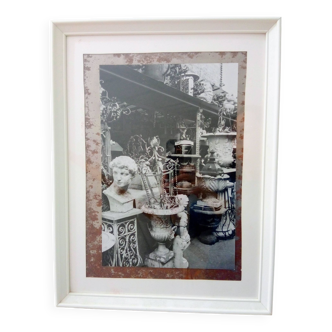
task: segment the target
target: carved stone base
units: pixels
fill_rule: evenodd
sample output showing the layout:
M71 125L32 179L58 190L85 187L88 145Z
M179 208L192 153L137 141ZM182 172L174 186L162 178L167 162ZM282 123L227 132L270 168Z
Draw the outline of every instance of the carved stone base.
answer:
M173 268L174 266L174 253L173 251L169 251L164 255L160 256L154 251L148 255L146 255L144 264L149 267L166 268Z

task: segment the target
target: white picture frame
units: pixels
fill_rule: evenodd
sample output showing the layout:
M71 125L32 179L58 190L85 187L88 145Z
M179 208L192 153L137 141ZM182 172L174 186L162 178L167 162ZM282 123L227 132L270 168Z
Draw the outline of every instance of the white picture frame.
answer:
M56 305L60 307L70 307L116 309L217 313L258 314L272 314L272 306L274 257L276 200L278 133L279 101L281 18L220 19L176 20L98 21L72 22L52 22L52 50L53 90L54 166L54 220L55 254ZM133 35L137 36L150 35L203 35L208 35L212 37L219 34L265 34L266 55L265 80L265 95L263 157L263 185L261 199L262 204L261 219L259 296L255 299L221 298L210 299L197 296L193 293L189 298L173 296L167 297L124 294L114 294L94 292L72 292L70 286L69 205L68 133L67 80L67 38L74 36L118 36Z

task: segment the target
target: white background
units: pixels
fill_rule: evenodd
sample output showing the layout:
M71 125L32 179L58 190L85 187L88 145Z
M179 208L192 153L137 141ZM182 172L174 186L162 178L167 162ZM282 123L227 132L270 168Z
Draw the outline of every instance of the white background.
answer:
M101 292L115 294L162 296L166 297L173 296L184 298L196 296L200 298L245 299L259 299L260 261L261 212L262 207L260 198L263 184L262 167L263 163L262 144L264 135L263 130L265 55L265 47L266 43L264 34L238 34L204 35L192 36L165 35L127 36L72 36L67 40L68 145L69 173L69 230L70 290L75 293L84 293ZM216 287L211 286L211 282L207 283L201 280L186 281L182 280L134 279L85 278L85 233L86 227L85 202L86 182L84 110L83 61L83 54L139 53L168 51L181 52L189 50L195 51L198 44L201 51L239 51L244 50L248 52L246 79L246 99L244 140L244 167L243 172L242 195L247 198L241 201L242 223L242 271L241 281L224 281ZM100 62L107 63L106 57ZM94 90L89 89L93 95Z
M223 72L223 85L224 83L223 89L228 92L229 95L235 97L233 98L237 98L237 87L238 83L237 79L238 67L236 64L224 64L222 68Z

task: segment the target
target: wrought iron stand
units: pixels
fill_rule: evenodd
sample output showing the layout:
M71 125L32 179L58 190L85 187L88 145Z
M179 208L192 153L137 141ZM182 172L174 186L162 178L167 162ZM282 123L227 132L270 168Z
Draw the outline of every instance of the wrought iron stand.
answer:
M116 266L125 267L140 266L142 263L142 259L139 253L137 237L137 216L143 212L139 209L133 209L124 213L107 211L102 213L102 230L114 235L116 239L112 255L108 255L109 258L107 264L109 266Z

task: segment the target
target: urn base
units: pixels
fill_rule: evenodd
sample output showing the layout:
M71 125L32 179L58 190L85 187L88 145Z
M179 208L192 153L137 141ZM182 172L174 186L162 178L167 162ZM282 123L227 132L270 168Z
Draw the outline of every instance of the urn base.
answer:
M204 243L202 244L212 245L218 242L218 238L213 232L209 231L205 231L201 233L198 238L200 242Z
M163 255L158 255L155 250L153 252L147 255L146 255L144 264L149 267L166 268L173 268L174 266L174 252L172 251L167 251L169 252Z

